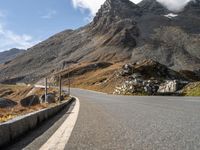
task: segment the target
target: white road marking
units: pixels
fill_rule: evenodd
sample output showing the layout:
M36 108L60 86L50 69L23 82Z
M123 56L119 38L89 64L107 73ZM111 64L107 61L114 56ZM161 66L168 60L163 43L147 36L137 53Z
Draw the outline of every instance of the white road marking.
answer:
M76 99L76 103L71 113L67 118L65 121L49 139L40 149L41 150L64 150L64 149L66 145L67 144L72 132L78 117L80 105L79 99L77 97Z
M73 88L71 89L76 89L84 91L86 91L94 93L100 94L109 95L106 93L100 92L86 89L77 88Z
M35 88L45 88L45 86L41 85L34 85ZM46 87L49 88L49 86Z

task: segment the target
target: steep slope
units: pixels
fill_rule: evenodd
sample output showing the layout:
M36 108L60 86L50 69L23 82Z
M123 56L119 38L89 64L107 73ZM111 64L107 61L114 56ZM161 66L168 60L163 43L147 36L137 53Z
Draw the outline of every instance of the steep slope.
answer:
M193 13L196 7L199 8L198 3L194 3L195 7L190 7L186 6L186 10L191 12L191 14L186 16L184 11L176 15L179 15L172 18L166 17L170 12L155 0L145 0L138 5L133 3L128 0L107 0L101 7L91 23L83 27L76 30L67 30L57 34L50 38L29 49L27 52L1 67L0 72L0 81L13 81L34 82L51 73L59 71L73 64L88 62L113 62L111 63L132 61L134 62L141 59L152 59L177 70L195 70L200 68L200 55L199 46L200 40L199 36L200 32L200 18L198 13Z
M7 51L1 52L0 53L0 64L2 64L13 59L24 52L25 52L25 50L14 48Z
M191 0L185 8L183 12L181 13L184 13L186 15L194 15L195 14L199 16L200 14L200 8L199 10L200 6L200 0L193 0L192 2Z
M179 70L183 69L195 70L200 67L200 52L199 48L200 44L200 15L197 13L193 13L200 10L199 3L195 2L191 2L187 5L183 11L178 13L167 11L155 0L144 0L139 4L144 12L142 16L137 20L138 26L141 32L140 37L141 38L140 42L141 42L140 46L133 50L132 59L134 61L141 59L148 58L153 59L174 69ZM155 13L156 10L164 10L159 12ZM166 17L170 15L175 15L172 17ZM158 8L156 9L150 9L152 8ZM190 6L192 3L192 7Z
M162 15L166 14L170 12L168 9L163 6L158 2L155 0L144 0L142 1L137 5L140 6L144 13L153 13L157 15Z
M50 72L54 72L74 63L82 62L105 61L111 61L115 62L118 61L127 60L131 55L131 50L136 44L137 36L139 36L138 30L135 21L130 18L133 12L138 13L134 10L140 8L128 0L108 0L102 7L92 23L82 28L72 31L73 30L68 30L58 34L35 46L31 48L23 55L17 58L7 65L3 66L0 73L0 80L6 80L12 78L14 81L19 80L30 82L36 81ZM120 8L121 9L120 13L115 14L115 12L119 12ZM110 12L105 16L104 12ZM108 28L110 32L105 33ZM103 27L101 24L104 19Z

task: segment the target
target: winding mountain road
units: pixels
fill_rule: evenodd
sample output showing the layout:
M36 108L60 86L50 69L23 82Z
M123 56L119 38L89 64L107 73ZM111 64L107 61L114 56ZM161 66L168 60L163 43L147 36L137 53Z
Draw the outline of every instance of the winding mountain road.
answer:
M116 96L90 91L78 89L72 89L72 95L78 97L80 101L80 105L79 114L75 126L72 127L73 131L67 135L63 133L63 139L67 136L71 135L68 139L64 141L64 147L59 149L74 150L126 150L130 149L141 150L200 150L200 97L134 97ZM40 136L36 138L32 138L32 141L23 146L18 145L12 146L12 148L37 149L45 145L48 140L63 123L70 117L70 113L64 113L61 118L50 127L40 134ZM73 110L77 106L78 102L76 100L69 109Z

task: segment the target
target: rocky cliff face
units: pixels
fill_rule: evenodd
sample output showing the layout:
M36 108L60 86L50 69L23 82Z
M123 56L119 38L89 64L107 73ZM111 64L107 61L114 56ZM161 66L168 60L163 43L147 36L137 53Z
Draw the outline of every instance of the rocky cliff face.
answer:
M61 32L31 48L24 54L11 61L11 62L1 67L0 74L0 81L10 80L12 77L13 81L20 80L28 82L34 82L47 75L65 68L73 64L83 62L98 62L102 61L115 63L116 62L125 62L130 61L134 62L139 60L148 59L152 59L166 65L171 68L178 70L196 70L200 68L200 52L199 48L200 38L200 29L199 0L195 3L191 2L186 6L185 10L172 17L168 17L170 13L175 13L168 10L155 0L144 0L137 5L127 0L107 0L101 7L91 23L83 27L76 30L68 30Z
M93 21L90 25L89 28L89 32L91 32L98 35L102 35L105 39L103 43L103 46L108 45L112 46L113 45L121 47L135 47L137 44L137 39L139 36L139 30L137 26L136 18L140 17L141 15L141 11L140 7L134 4L128 0L114 0L116 1L111 0L107 0L104 5L102 5L100 9L96 15Z
M166 8L160 4L160 3L155 0L145 0L141 1L138 5L139 5L143 12L144 13L152 13L158 15L163 15L171 12Z
M194 1L190 1L183 11L184 12L180 12L182 13L190 15L194 15L194 14L199 16L200 14L200 0L192 0Z

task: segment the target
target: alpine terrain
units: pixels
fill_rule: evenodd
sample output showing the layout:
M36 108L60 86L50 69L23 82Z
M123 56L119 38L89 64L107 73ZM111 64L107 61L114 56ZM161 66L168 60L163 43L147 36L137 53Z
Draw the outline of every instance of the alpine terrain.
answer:
M94 18L93 21L85 26L75 30L66 30L53 36L46 40L30 48L24 53L0 67L0 81L3 83L13 83L20 82L33 83L38 81L47 75L54 74L61 71L65 74L69 68L81 68L83 72L71 71L77 75L83 75L88 79L92 76L102 76L98 81L87 81L89 85L94 85L99 84L105 81L118 70L119 71L125 64L131 64L129 67L126 65L126 69L134 68L141 64L145 64L145 66L164 66L160 68L153 68L152 71L163 72L162 68L169 68L163 70L175 70L174 77L166 77L163 79L177 79L177 76L185 81L193 81L199 80L200 58L200 0L193 1L189 2L185 8L179 12L172 12L155 0L144 0L138 4L134 4L128 0L107 0L101 7ZM140 71L136 73L145 74ZM149 80L152 73L149 73ZM80 78L81 82L84 79Z

